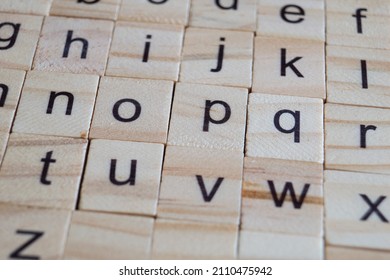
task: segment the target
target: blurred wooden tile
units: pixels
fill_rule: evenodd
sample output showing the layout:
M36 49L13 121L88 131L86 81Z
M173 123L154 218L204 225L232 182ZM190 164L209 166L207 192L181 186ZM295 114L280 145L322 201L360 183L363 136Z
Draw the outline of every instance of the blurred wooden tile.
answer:
M336 103L358 105L390 108L390 97L388 94L390 87L390 50L385 50L336 46L327 46L327 102Z
M26 260L43 259L58 259L62 258L63 253L67 236L68 229L70 221L70 212L61 210L18 207L5 204L0 204L0 218L1 222L0 235L0 259L22 259Z
M84 18L106 19L109 20L116 20L118 16L121 0L53 0L52 7L51 5L50 15L63 16L69 17Z
M147 215L156 215L158 196L160 184L164 147L162 144L139 143L103 140L93 140L90 146L87 165L82 186L80 206L80 209L84 209L113 212L117 212Z
M80 182L84 164L84 158L87 147L87 140L22 134L11 134L6 152L0 173L0 201L13 204L53 208L74 209L77 201Z
M327 246L326 249L326 259L331 260L390 260L390 251L377 250L373 250L354 248L343 247Z
M152 218L129 216L76 211L73 214L68 238L64 256L65 259L73 259L77 260L84 259L89 260L104 259L108 260L129 259L141 260L150 258L150 255L154 220Z
M390 176L378 174L368 174L337 171L325 171L324 196L325 194L325 212L326 240L327 244L332 245L374 249L390 251L390 190L389 186Z
M210 28L227 29L237 30L254 31L256 30L256 24L257 16L256 14L257 0L250 0L240 1L236 0L230 1L214 0L216 1L202 0L195 0L197 1L192 1L190 13L190 19L189 26Z
M250 88L252 83L253 45L253 33L247 32L229 31L193 28L188 28L185 35L182 64L181 64L180 81L185 82L220 85L227 86L234 86Z
M46 17L42 30L34 62L33 68L37 70L83 74L91 74L104 75L111 41L113 29L113 23L109 21L57 17Z
M257 93L252 93L249 95L248 118L248 124L246 142L246 156L251 157L255 157L272 158L323 163L323 105L321 99L307 98L303 97L270 95Z
M0 132L9 132L11 128L15 113L18 103L25 76L26 73L24 71L4 69L0 69Z
M160 143L166 143L167 139L168 129L173 91L173 82L152 80L103 77L100 83L93 120L90 133L90 138L110 139L130 141L138 141Z
M255 42L254 68L253 77L253 91L270 94L298 96L318 98L325 99L325 64L324 43L319 41L278 38L256 37Z
M240 217L242 176L243 164L243 156L242 152L209 150L194 148L168 146L166 152L164 163L162 180L157 213L158 217L165 218L192 221L233 224L238 225Z
M142 23L124 22L117 22L116 25L109 57L106 74L110 76L119 76L139 78L162 79L176 81L178 78L184 29L183 26L173 25Z
M4 12L16 14L22 14L43 15L48 15L50 8L52 0L1 0L0 5L0 12Z
M190 4L190 0L146 0L123 0L122 3L119 16L119 19L133 22L137 22L160 23L168 24L187 25L188 21Z
M257 36L291 38L325 41L325 15L324 0L311 0L297 1L294 3L288 0L258 0L257 12L258 16L257 29Z
M168 145L227 150L243 151L245 134L246 120L247 90L242 88L236 88L178 83L176 86L169 132L168 137Z
M8 133L0 132L0 168L2 163L2 162L6 149L6 148L8 141L9 135Z
M40 33L43 20L43 17L39 16L12 14L6 14L0 13L0 68L6 68L28 70L31 68ZM4 2L2 1L0 5Z
M385 109L349 106L334 104L325 104L325 165L326 169L345 170L376 173L390 174L390 140L388 136L390 133L390 110Z
M29 133L50 135L76 137L87 138L95 100L99 77L94 75L89 75L61 74L46 72L32 71L27 74L26 81L22 93L13 129L13 132Z
M187 259L235 259L236 255L238 232L237 226L224 224L212 223L203 223L184 221L178 221L162 219L156 219L153 240L152 259L176 259L180 260Z

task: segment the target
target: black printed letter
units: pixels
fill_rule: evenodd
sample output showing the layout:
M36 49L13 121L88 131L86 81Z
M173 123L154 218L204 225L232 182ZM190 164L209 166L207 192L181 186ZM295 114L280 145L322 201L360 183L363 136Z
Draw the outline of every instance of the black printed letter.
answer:
M276 113L274 117L274 124L277 129L281 132L287 134L294 133L294 142L299 144L300 140L300 111L295 111L285 110L281 110ZM280 119L283 114L289 114L293 116L295 122L294 126L290 129L288 130L281 127L280 123Z
M220 8L226 10L232 9L237 10L238 8L238 0L233 0L233 4L232 2L231 6L225 7L227 6L222 6L224 5L220 4L220 0L215 0L215 4Z
M143 60L141 60L145 63L149 62L148 61L150 49L151 43L152 42L148 41L145 44L144 52L143 56ZM147 35L146 38L150 40L151 38L152 40L152 35Z
M357 33L361 34L363 33L362 24L362 20L360 19L365 18L367 17L361 13L364 12L362 11L367 12L368 10L364 8L360 8L356 10L356 14L351 15L356 18L357 24Z
M94 4L97 3L101 0L78 0L77 3Z
M203 131L208 132L209 130L209 123L220 124L222 124L226 122L230 119L231 115L231 109L229 105L225 102L220 100L214 101L207 100L206 102L205 109ZM211 118L210 113L211 107L218 104L223 106L225 110L225 112L224 117L220 120L215 120Z
M87 57L88 48L89 44L87 40L83 38L72 38L73 36L73 30L69 30L67 34L67 37L63 54L63 58L67 58L68 57L71 45L73 43L77 41L82 43L83 47L82 46L81 59L86 59Z
M24 250L44 235L44 232L32 231L21 230L17 230L16 232L17 234L21 234L32 235L33 237L29 240L23 244L11 253L9 256L10 259L16 259L33 260L37 260L41 258L39 256L27 255L21 255L21 252Z
M281 76L286 76L286 70L288 67L291 68L296 75L301 78L305 78L304 77L300 72L295 66L295 65L293 64L303 58L301 57L296 57L288 62L286 62L286 56L287 50L284 48L282 48L281 51Z
M4 84L0 84L1 93L0 100L0 107L4 107L7 96L9 90L8 86Z
M219 50L217 60L217 65L215 69L212 69L209 71L214 72L220 72L222 68L223 64L224 52L224 45L222 44L219 45ZM220 42L225 42L225 38L223 37L221 37L220 40Z
M9 49L13 47L16 41L21 25L8 22L4 22L0 24L0 29L4 26L9 26L13 28L13 32L11 36L7 38L0 38L0 42L6 42L9 44L5 46L0 46L0 50L5 50Z
M375 212L382 222L388 223L389 222L384 215L380 212L378 208L381 203L388 197L384 196L380 196L374 203L369 199L367 195L363 194L360 194L361 198L368 204L370 208L366 213L366 214L362 216L361 221L365 221L369 219L370 216Z
M286 182L282 193L280 198L278 198L275 186L273 181L268 181L268 183L274 202L276 207L282 207L288 192L290 193L291 199L292 202L295 209L300 209L302 206L305 198L307 194L310 187L310 184L305 184L302 192L299 198L300 199L297 199L294 188L292 182Z
M300 6L296 5L285 5L280 11L280 15L283 20L287 22L296 24L301 22L304 21L305 12ZM302 16L295 19L289 18L285 15L293 15ZM289 12L288 9L290 9L290 10ZM291 10L290 8L291 8L293 9Z
M366 135L368 130L373 130L375 131L377 127L372 125L367 125L369 126L364 125L360 125L360 147L363 148L367 148Z
M40 182L45 185L51 185L51 181L47 180L47 177L49 169L50 164L56 162L56 160L52 159L52 157L53 151L51 151L46 153L46 157L41 159L41 163L42 161L44 164L40 178Z
M74 95L68 92L61 92L55 93L57 92L52 91L50 95L49 101L47 109L46 114L52 114L53 109L54 107L54 103L57 97L60 96L66 96L68 99L66 111L66 115L71 115L74 101Z
M122 99L118 101L117 101L114 106L112 112L115 119L122 122L131 122L136 120L140 117L141 111L141 106L139 102L133 99ZM119 115L119 109L122 104L127 102L130 103L131 103L134 105L135 109L135 111L132 117L125 118Z
M367 64L366 60L361 60L361 67L362 83L362 87L363 89L367 89L368 88L368 84L367 69Z
M130 174L129 179L128 179L124 181L118 181L116 178L116 167L117 161L116 159L112 159L111 161L110 172L110 179L111 183L115 185L120 186L128 184L132 186L135 185L136 176L137 160L131 160Z
M208 195L203 179L204 178L200 175L196 175L197 180L201 190L203 198L205 202L209 202L211 201L218 190L220 186L224 179L224 178L219 177L213 187L210 193Z

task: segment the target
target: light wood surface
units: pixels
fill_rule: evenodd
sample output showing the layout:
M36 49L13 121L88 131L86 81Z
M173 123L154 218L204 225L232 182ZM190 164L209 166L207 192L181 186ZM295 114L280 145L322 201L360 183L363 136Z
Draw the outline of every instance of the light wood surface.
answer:
M333 260L390 260L390 251L378 250L373 250L354 248L344 247L326 246L326 259Z
M23 14L40 15L45 16L43 15L48 15L52 1L53 0L32 0L34 1L28 0L2 0L0 3L0 12L4 12L18 14Z
M1 166L6 149L9 136L9 134L8 133L0 132L0 168Z

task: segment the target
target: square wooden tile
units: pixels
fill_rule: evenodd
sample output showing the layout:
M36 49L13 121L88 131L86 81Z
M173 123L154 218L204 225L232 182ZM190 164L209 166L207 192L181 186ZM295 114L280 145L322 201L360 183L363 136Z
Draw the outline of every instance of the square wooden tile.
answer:
M235 151L222 151L193 148L168 146L166 152L164 163L161 187L157 213L158 218L165 218L192 221L233 224L238 225L240 217L241 199L242 172L243 168L243 153Z
M298 96L318 98L324 99L326 95L325 90L325 64L324 43L319 41L278 38L255 37L255 48L253 78L253 91L270 94Z
M129 141L138 141L160 143L166 143L167 139L168 129L173 91L173 82L141 79L118 78L112 77L102 77L100 84L90 134L90 138L111 139Z
M326 246L326 259L333 260L390 260L390 251L377 250L373 250L354 248L346 247Z
M128 260L132 259L137 260L141 260L150 258L151 246L154 220L152 218L129 216L78 211L77 211L73 213L64 258L78 260L82 259L89 260L105 259L106 260L120 260L118 259Z
M390 108L390 97L387 92L390 88L390 50L373 49L338 46L327 46L327 101L331 103L336 103Z
M122 20L134 22L138 22L159 23L168 24L187 25L189 16L190 0L144 0L122 0L121 8L120 10L119 19Z
M156 215L157 204L160 185L164 146L160 144L140 143L103 140L92 140L89 152L87 165L82 186L81 194L80 209L137 214L144 215Z
M0 3L0 12L5 12L15 14L21 14L42 15L48 15L50 8L50 7L52 0L2 0Z
M61 259L63 254L71 215L69 211L49 209L45 209L22 207L18 207L5 204L0 204L0 218L1 222L0 233L0 259L22 259L26 260L43 259Z
M229 31L193 28L186 29L180 75L180 81L185 82L243 87L250 88L252 84L253 45L253 33L247 32Z
M50 135L76 137L87 138L93 111L99 78L98 76L92 75L61 74L46 72L32 71L27 74L26 80L20 100L13 129L13 132L41 134Z
M388 136L390 132L390 110L385 109L349 106L334 104L325 104L325 165L326 169L339 170L343 170L376 173L390 174L390 140Z
M8 133L0 132L0 166L1 168L2 161L5 154L6 148L8 141L9 135Z
M22 134L11 134L9 140L6 154L4 158L0 174L0 201L7 203L31 206L68 209L75 209L84 163L84 159L87 147L87 140Z
M4 69L5 68L28 70L31 68L40 33L43 20L43 16L38 16L14 14L10 14L0 13L0 67Z
M13 121L16 109L25 77L25 72L20 70L0 69L0 132L9 132L12 126Z
M197 0L191 2L190 19L189 25L196 27L239 30L252 31L256 30L257 15L256 14L257 0L250 0L240 1L236 0L230 1L217 0L213 1L205 0Z
M57 17L46 17L43 26L34 62L33 68L42 71L91 74L104 75L108 56L113 29L113 22L109 21Z
M309 98L303 97L270 95L258 93L252 93L249 95L248 116L248 124L246 140L246 157L255 157L270 158L323 163L324 158L323 145L324 132L323 131L323 104L321 99Z
M157 24L130 22L117 22L115 28L114 34L107 67L106 75L139 78L159 79L177 81L178 78L184 30L183 26L175 25Z
M247 89L216 86L177 83L175 91L168 140L168 145L225 150L243 151L244 143L246 123Z

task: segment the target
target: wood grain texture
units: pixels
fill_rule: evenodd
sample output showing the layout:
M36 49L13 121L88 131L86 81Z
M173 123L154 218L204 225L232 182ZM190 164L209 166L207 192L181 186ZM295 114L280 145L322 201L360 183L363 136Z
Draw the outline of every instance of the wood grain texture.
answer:
M5 154L6 148L8 141L9 135L8 133L0 132L0 167L1 167L3 159Z
M390 251L378 250L372 250L355 248L345 247L326 246L326 259L331 260L390 260Z
M23 14L40 15L44 16L49 14L50 7L52 2L52 0L2 0L0 3L0 12L4 12L16 14Z

